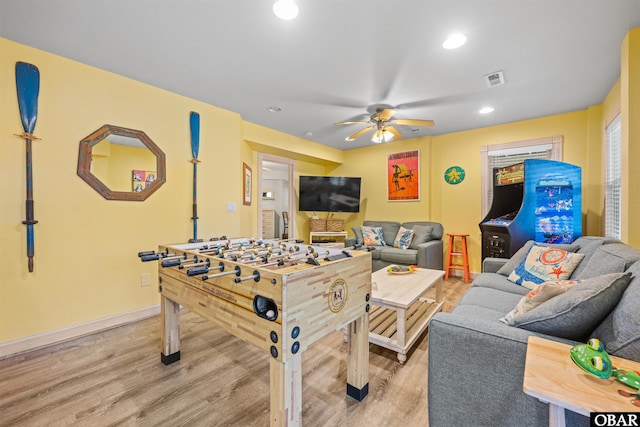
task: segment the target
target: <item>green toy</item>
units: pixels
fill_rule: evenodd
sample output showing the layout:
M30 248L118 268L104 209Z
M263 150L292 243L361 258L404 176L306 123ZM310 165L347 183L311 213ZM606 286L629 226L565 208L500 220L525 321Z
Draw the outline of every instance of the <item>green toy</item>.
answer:
M605 379L612 377L624 384L635 389L637 393L631 393L625 390L618 390L619 394L626 397L633 397L631 403L640 407L640 373L630 370L618 369L612 366L610 358L599 339L595 338L591 338L587 344L580 344L575 346L570 349L570 354L573 362L586 372L600 378Z

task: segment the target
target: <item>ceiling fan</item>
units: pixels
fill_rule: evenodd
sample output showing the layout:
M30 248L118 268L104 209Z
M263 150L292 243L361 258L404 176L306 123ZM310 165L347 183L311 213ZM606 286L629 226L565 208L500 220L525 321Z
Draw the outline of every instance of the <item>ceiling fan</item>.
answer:
M354 133L346 138L347 141L353 141L371 130L376 129L371 140L376 143L388 142L395 139L396 140L402 139L403 135L392 125L425 126L430 127L436 124L431 120L407 119L393 119L396 110L390 108L377 108L368 121L350 121L338 122L335 124L368 124L370 125Z

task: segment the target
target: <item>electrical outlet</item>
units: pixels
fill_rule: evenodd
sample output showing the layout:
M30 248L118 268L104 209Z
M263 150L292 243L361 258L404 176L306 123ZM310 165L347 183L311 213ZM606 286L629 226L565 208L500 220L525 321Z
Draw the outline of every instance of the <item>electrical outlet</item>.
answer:
M145 273L140 276L140 285L141 287L145 287L150 285L150 275L149 273Z

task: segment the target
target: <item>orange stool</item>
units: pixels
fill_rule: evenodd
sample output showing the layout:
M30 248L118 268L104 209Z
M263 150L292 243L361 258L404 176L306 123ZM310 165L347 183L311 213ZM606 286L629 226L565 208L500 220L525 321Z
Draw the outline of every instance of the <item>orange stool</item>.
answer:
M447 281L451 270L464 270L464 279L465 283L468 283L470 279L469 263L466 238L470 234L448 234L449 238L449 242L447 260L445 278ZM455 240L456 236L461 239L461 251L454 251ZM462 264L453 263L453 256L462 257Z

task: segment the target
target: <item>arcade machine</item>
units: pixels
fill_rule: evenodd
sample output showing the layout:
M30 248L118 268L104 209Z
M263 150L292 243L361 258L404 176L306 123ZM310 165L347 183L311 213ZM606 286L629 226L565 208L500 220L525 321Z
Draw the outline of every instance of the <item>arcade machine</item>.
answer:
M482 233L482 259L488 257L509 258L529 240L546 243L570 243L581 235L582 227L581 188L581 168L567 163L549 160L529 159L521 163L505 167L494 168L493 191L493 202L488 214L479 225Z

